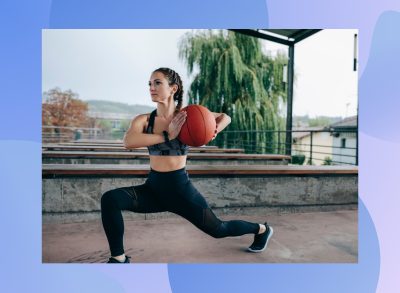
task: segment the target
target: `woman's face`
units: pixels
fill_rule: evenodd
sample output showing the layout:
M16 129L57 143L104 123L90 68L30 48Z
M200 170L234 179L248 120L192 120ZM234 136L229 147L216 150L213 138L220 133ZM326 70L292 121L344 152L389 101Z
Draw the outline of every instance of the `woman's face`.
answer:
M177 85L170 86L167 79L162 72L154 72L151 76L149 82L149 89L151 97L153 102L158 102L167 101L170 96L172 96L172 98L176 90Z

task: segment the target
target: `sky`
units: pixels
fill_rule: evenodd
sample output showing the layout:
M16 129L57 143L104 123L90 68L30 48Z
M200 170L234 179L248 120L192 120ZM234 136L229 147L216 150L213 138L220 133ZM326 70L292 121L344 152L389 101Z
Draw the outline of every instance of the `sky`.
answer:
M188 88L192 77L188 75L185 63L178 57L178 42L185 33L195 30L149 29L137 30L60 30L42 30L42 92L58 87L62 90L71 90L79 95L81 100L105 100L133 104L149 105L155 107L148 92L148 81L153 70L160 67L170 67L180 74L184 87ZM357 114L357 93L358 71L353 71L354 35L358 33L355 29L325 29L295 45L295 81L293 103L293 115L334 116L348 117ZM287 55L287 46L262 40L263 49L273 55L280 49Z

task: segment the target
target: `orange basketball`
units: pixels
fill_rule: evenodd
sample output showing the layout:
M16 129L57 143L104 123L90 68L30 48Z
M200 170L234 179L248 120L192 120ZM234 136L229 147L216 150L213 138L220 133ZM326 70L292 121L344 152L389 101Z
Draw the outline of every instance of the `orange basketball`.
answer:
M199 105L189 105L181 110L186 110L187 116L185 123L184 123L178 136L178 139L185 144L196 147L204 145L208 143L213 137L215 133L216 125L216 121L214 116L206 107Z

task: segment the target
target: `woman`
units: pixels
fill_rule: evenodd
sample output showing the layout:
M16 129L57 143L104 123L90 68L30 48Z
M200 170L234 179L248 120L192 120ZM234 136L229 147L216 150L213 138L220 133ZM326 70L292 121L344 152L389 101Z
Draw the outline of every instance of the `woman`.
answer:
M254 243L247 249L252 252L260 252L264 250L273 232L272 228L265 223L261 224L253 223L240 220L224 221L217 218L202 195L195 188L192 184L185 169L188 147L179 141L177 137L186 118L186 111L180 111L182 105L183 91L181 78L176 72L168 68L159 68L152 73L149 83L150 94L153 102L157 102L157 109L150 114L143 114L134 118L124 138L124 145L127 149L142 147L147 147L149 151L151 171L145 183L141 185L119 188L106 192L101 199L102 222L109 244L111 257L107 263L129 263L129 257L124 255L123 241L124 225L121 210L128 210L139 213L152 213L168 211L180 215L192 223L198 228L214 238L218 238L248 234L255 234ZM217 125L214 137L230 123L230 117L223 113L214 113Z

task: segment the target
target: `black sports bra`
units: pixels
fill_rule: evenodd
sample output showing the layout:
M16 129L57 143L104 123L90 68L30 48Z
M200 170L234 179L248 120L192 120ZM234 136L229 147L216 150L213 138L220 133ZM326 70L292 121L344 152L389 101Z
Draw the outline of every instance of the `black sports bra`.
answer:
M189 147L188 145L184 144L181 142L176 138L172 140L171 140L167 143L165 142L153 145L147 147L150 155L169 156L176 156L185 155L188 153ZM153 133L155 117L156 117L156 110L154 110L150 115L148 126L147 125L146 133Z

